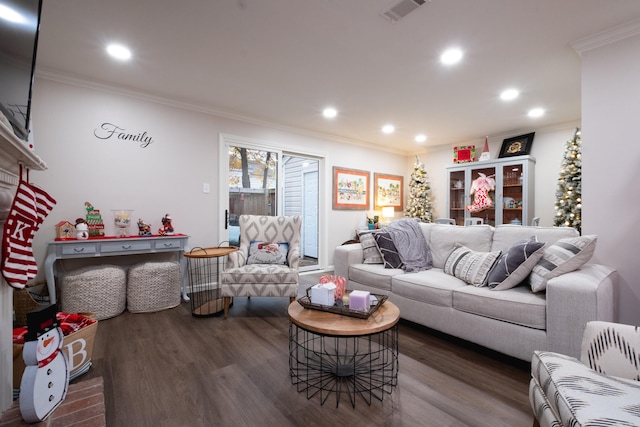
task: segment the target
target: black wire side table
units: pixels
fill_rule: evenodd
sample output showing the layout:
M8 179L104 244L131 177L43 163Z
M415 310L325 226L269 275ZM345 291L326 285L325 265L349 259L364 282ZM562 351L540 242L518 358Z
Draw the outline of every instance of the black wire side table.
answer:
M235 247L212 247L210 248L196 248L183 254L188 259L189 281L189 294L191 305L192 316L197 317L207 317L221 314L224 308L223 299L220 295L219 284L221 261L227 255L239 249ZM215 262L215 275L213 267Z
M382 401L385 394L390 394L397 383L399 366L398 361L398 331L399 309L393 304L387 301L373 314L367 320L328 312L304 308L296 301L289 306L289 365L292 384L296 386L298 392L305 392L308 400L318 395L322 406L333 393L338 408L342 394L348 395L351 406L355 407L357 394L370 406L373 398Z

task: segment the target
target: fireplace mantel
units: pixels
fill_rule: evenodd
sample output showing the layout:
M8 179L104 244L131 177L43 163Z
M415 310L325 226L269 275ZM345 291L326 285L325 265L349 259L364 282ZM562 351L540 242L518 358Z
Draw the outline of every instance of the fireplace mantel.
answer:
M31 170L43 171L47 168L45 163L32 149L28 148L27 144L16 137L10 128L6 127L0 120L0 230L3 230L4 223L8 215L19 179L19 169L20 165ZM13 356L12 352L13 300L12 290L6 283L3 278L0 278L0 413L9 408L12 402L12 382Z

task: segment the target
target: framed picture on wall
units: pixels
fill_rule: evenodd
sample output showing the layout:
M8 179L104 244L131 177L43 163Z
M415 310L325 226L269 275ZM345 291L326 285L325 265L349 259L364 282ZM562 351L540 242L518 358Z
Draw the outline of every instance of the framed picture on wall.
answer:
M455 146L453 156L453 163L459 164L460 163L474 162L476 159L475 145L470 145L468 146Z
M403 177L401 176L374 173L374 186L375 208L378 209L389 206L394 207L395 211L403 211Z
M530 154L532 143L534 138L535 132L515 137L504 139L502 145L500 152L498 157L501 158L524 155Z
M333 166L333 210L340 210L348 209L355 210L365 210L369 209L369 186L370 172L366 171L337 167Z

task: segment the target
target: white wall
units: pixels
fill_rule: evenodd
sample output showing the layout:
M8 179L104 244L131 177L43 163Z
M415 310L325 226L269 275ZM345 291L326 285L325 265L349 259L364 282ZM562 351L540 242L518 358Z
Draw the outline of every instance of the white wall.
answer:
M404 176L406 161L405 156L238 121L91 88L38 78L35 86L33 107L35 150L48 164L48 171L31 173L32 181L51 193L58 203L37 234L34 243L35 257L42 266L47 243L55 237L54 225L61 220L73 221L85 215L84 204L87 200L101 210L108 235L113 233L111 209L133 209L134 219L140 217L152 223L153 230L160 226L160 219L166 212L171 214L176 232L190 234L190 247L216 245L221 240L218 235L218 221L221 214L218 210L218 148L219 134L229 134L271 143L279 147L321 154L325 157L326 173L321 177L324 190L320 221L326 225L324 235L325 266L333 265L333 248L354 237L354 232L364 215L365 211L335 211L331 209L332 166L339 166L366 170L373 171ZM101 140L93 135L103 122L113 123L133 134L145 132L154 140L147 148L141 148L139 143L115 139ZM211 192L206 194L201 191L203 182L210 183Z
M536 159L535 174L535 216L540 216L540 226L553 226L555 212L554 208L555 198L555 192L559 175L559 169L562 162L566 142L572 138L576 127L580 126L578 122L572 122L550 128L522 130L499 136L489 138L489 148L492 160L498 158L503 139L536 131L530 155ZM446 166L453 164L453 145L426 150L424 154L419 154L420 161L424 163L431 183L431 187L434 198L434 218L441 217L448 217L447 206L447 173ZM468 141L459 145L476 145L477 157L484 147L484 137L475 141ZM415 161L415 156L407 160L412 167Z
M638 259L638 243L640 239L639 215L640 175L637 168L640 163L640 144L638 138L638 107L640 103L640 85L638 80L640 75L640 34L582 52L583 166L583 231L587 234L598 234L599 240L594 257L598 262L615 267L619 273L620 284L618 294L619 322L640 325L640 263Z

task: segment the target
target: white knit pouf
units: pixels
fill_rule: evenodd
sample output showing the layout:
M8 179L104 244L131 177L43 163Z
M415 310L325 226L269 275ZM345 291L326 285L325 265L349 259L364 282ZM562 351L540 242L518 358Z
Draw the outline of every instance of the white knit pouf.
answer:
M177 262L145 262L131 267L128 272L127 295L127 310L133 313L138 313L158 311L175 307L180 304L181 275L180 266Z
M101 265L80 268L64 275L62 282L62 292L61 305L62 311L67 313L90 312L95 313L96 319L101 320L107 319L121 314L126 309L126 270L120 267L111 265Z

